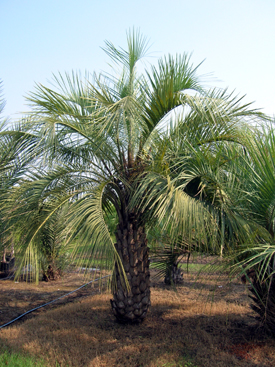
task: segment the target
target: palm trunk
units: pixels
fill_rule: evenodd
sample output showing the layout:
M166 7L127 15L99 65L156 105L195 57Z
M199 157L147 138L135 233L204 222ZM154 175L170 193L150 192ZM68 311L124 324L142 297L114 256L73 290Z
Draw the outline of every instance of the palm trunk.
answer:
M4 248L3 256L2 261L4 263L6 263L6 248Z
M176 261L166 269L166 274L164 279L164 283L168 285L172 285L179 284L183 282L183 274L181 270L182 269L178 267L178 263Z
M137 229L136 221L132 220L119 225L117 230L116 237L117 241L116 248L121 260L126 275L129 283L130 289L126 290L125 282L118 265L115 265L115 269L113 287L113 300L111 300L112 310L118 321L125 323L137 323L142 322L146 315L150 306L150 280L149 265L147 241L144 227L140 226Z

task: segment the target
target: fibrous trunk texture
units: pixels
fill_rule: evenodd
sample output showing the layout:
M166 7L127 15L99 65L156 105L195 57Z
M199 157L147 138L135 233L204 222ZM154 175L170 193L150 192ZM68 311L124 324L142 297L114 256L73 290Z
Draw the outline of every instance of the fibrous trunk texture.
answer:
M164 281L167 285L175 284L179 284L183 282L183 273L181 270L181 268L179 268L177 263L173 263L171 267L170 265L166 270L166 273Z
M117 263L115 266L114 280L113 287L113 299L111 303L114 314L119 321L125 323L138 323L143 321L147 313L150 306L150 280L149 265L147 241L144 227L140 226L135 229L135 223L127 223L119 226L116 235L117 242L116 244L116 248L124 268L125 273L129 283L130 289L126 291L125 282Z
M49 265L46 272L44 270L43 272L42 281L46 281L47 282L51 280L57 280L61 275L61 271L54 266L54 267L51 265Z

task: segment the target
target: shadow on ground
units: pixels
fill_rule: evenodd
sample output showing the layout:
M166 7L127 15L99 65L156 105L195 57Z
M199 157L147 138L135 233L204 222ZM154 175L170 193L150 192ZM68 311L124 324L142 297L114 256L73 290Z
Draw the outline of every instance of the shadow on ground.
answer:
M225 367L232 366L270 367L275 365L274 341L259 334L250 319L245 316L247 311L246 307L238 304L234 305L222 300L206 306L200 297L195 300L184 293L184 286L177 292L157 286L152 288L152 305L151 310L145 322L140 325L122 325L117 323L111 313L109 304L110 294L104 294L91 297L53 309L12 327L3 329L0 335L0 343L10 348L14 351L24 351L39 357L43 357L50 367L57 362L62 366L134 366L166 367L181 366Z

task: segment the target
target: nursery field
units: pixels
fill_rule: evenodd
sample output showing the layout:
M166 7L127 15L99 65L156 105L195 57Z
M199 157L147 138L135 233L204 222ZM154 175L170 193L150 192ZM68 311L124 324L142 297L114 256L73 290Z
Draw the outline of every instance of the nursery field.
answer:
M76 292L30 314L10 325L0 330L0 366L96 366L115 366L186 367L229 366L270 367L275 365L275 340L265 335L258 329L249 306L248 288L237 279L230 281L225 275L221 276L215 273L201 273L198 279L191 265L189 274L184 274L184 282L175 289L164 284L161 280L152 279L151 288L151 308L147 318L141 325L122 325L117 323L111 312L110 303L111 294L107 289L104 282L99 286L98 282L92 283ZM24 282L16 283L11 280L0 280L0 324L2 325L26 311L63 295L85 283L84 275L73 271L59 280L37 285ZM8 362L15 356L19 362Z

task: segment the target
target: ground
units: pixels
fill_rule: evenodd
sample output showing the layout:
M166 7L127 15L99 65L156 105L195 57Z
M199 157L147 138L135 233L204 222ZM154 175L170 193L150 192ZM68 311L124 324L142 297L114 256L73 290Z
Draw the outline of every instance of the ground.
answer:
M140 325L121 325L116 322L110 308L111 295L102 283L100 288L97 282L91 284L57 302L35 311L0 331L0 349L18 353L25 353L38 359L42 357L46 366L107 366L194 367L236 366L263 367L275 366L275 340L263 334L257 327L250 308L247 286L242 284L239 279L230 280L226 275L220 276L215 273L201 273L199 278L192 272L184 275L184 282L176 290L163 284L162 280L153 280L151 289L152 297L152 306L145 322ZM39 305L50 301L84 284L85 280L82 273L72 272L58 280L37 285L23 282L17 283L11 280L0 280L0 325Z

